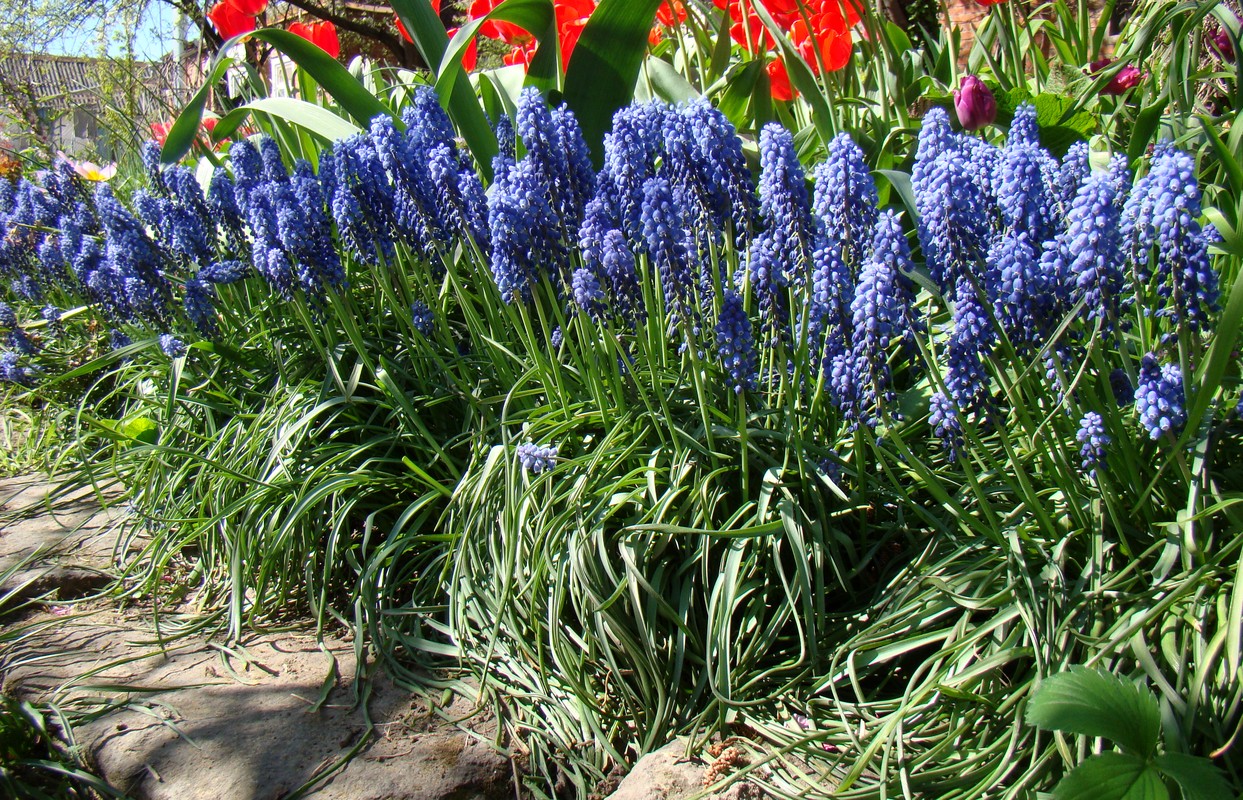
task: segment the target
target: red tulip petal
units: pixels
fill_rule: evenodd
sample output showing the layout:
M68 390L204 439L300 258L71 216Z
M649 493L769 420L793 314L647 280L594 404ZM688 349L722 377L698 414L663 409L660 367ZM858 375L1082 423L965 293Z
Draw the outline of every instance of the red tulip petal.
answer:
M206 15L222 38L227 39L255 29L255 18L240 13L225 0L220 0L208 11Z
M263 13L266 9L268 5L268 0L224 0L240 14L246 16L255 17Z

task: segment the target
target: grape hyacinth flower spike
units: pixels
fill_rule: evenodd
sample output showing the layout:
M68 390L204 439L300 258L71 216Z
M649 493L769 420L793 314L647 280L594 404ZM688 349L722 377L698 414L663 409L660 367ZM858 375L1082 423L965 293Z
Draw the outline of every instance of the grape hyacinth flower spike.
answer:
M555 466L555 462L558 455L558 447L554 445L550 446L540 446L530 442L517 445L516 451L518 459L522 467L526 471L536 475L546 471L551 471Z

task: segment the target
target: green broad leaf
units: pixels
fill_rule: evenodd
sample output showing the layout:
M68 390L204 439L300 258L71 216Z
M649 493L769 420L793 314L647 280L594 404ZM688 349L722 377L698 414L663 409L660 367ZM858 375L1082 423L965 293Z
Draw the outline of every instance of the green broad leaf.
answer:
M1077 132L1085 137L1095 132L1097 125L1096 117L1088 111L1076 110L1076 101L1069 96L1041 93L1032 100L1037 112L1037 122L1042 128L1057 126L1068 128Z
M1110 752L1093 756L1082 763L1060 781L1053 794L1055 800L1169 800L1170 796L1157 770L1140 758L1122 753Z
M1194 377L1195 392L1188 406L1187 423L1179 441L1186 442L1200 430L1201 422L1216 395L1229 366L1238 360L1233 351L1243 326L1243 272L1239 272L1231 288L1208 351Z
M1166 753L1156 757L1154 764L1161 772L1171 778L1178 784L1183 800L1233 800L1236 796L1220 770L1206 758L1193 756L1181 753Z
M481 93L485 100L485 107L492 118L497 118L502 112L513 119L516 114L516 109L525 78L525 71L521 65L512 65L477 74Z
M576 116L597 168L603 163L603 136L609 129L616 111L630 103L641 65L648 49L648 36L661 0L602 0L589 19L577 43L565 77L563 99Z
M343 65L320 48L299 36L279 28L263 28L244 35L265 41L287 57L303 70L352 117L363 127L368 127L373 118L380 115L392 115L391 111L365 88Z
M762 62L758 60L735 66L732 70L725 91L721 94L718 107L736 128L743 129L747 127L747 113L753 92L764 70Z
M1026 103L1032 104L1036 108L1041 144L1056 156L1063 156L1073 142L1088 139L1097 130L1097 119L1092 113L1077 108L1075 99L1067 95L1048 93L1043 93L1034 96L1024 88L1018 87L997 94L998 124L1008 125L1018 107Z
M1062 158L1074 143L1089 138L1080 131L1071 127L1059 125L1048 126L1039 129L1039 137L1041 145L1056 157Z
M490 182L492 175L492 161L498 150L495 137L478 97L468 82L455 80L447 87L448 95L440 94L440 101L470 149L485 179ZM391 0L391 6L410 35L425 64L434 66L442 64L448 40L443 24L426 0Z
M153 445L157 443L159 434L159 425L153 420L146 417L140 417L126 422L120 426L119 433L140 444Z
M1130 753L1146 759L1154 753L1159 739L1161 723L1157 700L1150 691L1104 671L1082 667L1073 667L1068 670L1044 679L1027 705L1026 718L1028 723L1042 729L1106 738Z
M1218 124L1205 115L1201 114L1196 117L1205 136L1211 145L1219 163L1225 172L1233 194L1237 196L1243 189L1243 165L1239 164L1237 157L1223 140L1217 131ZM1240 121L1237 116L1231 124L1236 126Z
M714 81L723 75L729 66L732 47L732 40L730 35L731 21L730 11L726 8L721 8L719 21L716 28L710 64L707 79Z
M781 52L781 58L785 64L791 84L802 96L804 101L810 106L812 121L826 148L836 133L836 118L816 78L787 34L773 19L763 4L755 4L754 10L769 31Z
M1151 104L1145 107L1139 112L1132 130L1127 152L1128 161L1133 168L1146 152L1149 145L1156 134L1162 117L1169 102L1168 93L1164 92Z
M526 72L526 84L535 86L543 92L555 89L560 75L560 46L553 0L506 0L484 16L471 20L460 27L448 44L437 67L436 90L441 97L448 96L462 70L461 59L482 25L492 20L511 22L532 34L540 44Z
M361 132L362 129L321 106L300 99L283 97L270 97L253 101L231 111L218 122L212 133L213 140L220 141L230 136L254 111L283 119L329 142L340 140Z
M910 175L904 171L885 169L875 171L887 180L900 199L906 211L908 220L915 222L918 218L916 200Z
M651 56L646 59L644 66L656 96L669 103L680 103L690 101L700 96L694 88L672 65L662 59Z
M1223 239L1218 243L1218 247L1233 256L1243 257L1243 236L1235 227L1222 213L1219 209L1209 207L1204 210L1205 216L1214 226Z

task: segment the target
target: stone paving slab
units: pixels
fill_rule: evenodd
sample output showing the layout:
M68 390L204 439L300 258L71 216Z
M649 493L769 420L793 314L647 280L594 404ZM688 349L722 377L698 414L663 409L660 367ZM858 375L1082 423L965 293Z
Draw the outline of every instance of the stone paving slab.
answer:
M117 553L119 526L124 516L116 509L101 509L95 494L89 487L61 495L57 495L55 483L34 476L0 480L0 598L12 594L10 601L30 598L56 592L61 600L80 597L100 589L110 581L113 565L126 553Z
M119 515L99 509L88 493L48 501L48 483L26 479L0 482L0 571L24 561L21 575L39 574L40 586L61 596L9 622L0 651L0 674L5 692L79 711L106 709L97 719L75 726L74 735L97 774L135 800L275 800L330 772L307 796L327 800L484 800L515 797L512 762L495 744L495 721L459 697L448 709L437 709L379 675L356 684L353 643L300 630L250 635L237 643L198 635L160 643L148 611L120 609L104 597L65 605L61 600L90 590L79 586L66 593L63 581L80 571L98 575L106 582L115 557Z

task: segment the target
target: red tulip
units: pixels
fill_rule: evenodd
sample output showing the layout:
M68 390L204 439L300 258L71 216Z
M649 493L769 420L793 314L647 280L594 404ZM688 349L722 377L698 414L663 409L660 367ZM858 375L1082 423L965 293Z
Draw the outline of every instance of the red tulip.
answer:
M532 58L536 48L535 40L533 39L523 44L515 45L511 51L503 57L503 63L508 66L521 65L525 68L529 67Z
M467 48L462 55L462 66L465 71L470 72L474 70L477 64L477 49L476 40L472 38ZM446 31L447 35L450 39L458 32L459 28L455 27Z
M493 20L489 20L480 27L480 33L489 38L498 39L512 45L522 45L532 40L534 36L513 23ZM470 7L470 19L476 19L485 16L493 10L503 0L474 0Z
M822 60L826 69L831 72L842 69L849 61L852 50L852 40L850 31L844 18L839 14L823 13L811 18L812 26L810 30L803 19L796 20L790 28L790 38L814 73L819 74Z
M405 41L412 43L414 43L412 38L399 17L395 15L394 18L395 24L398 31Z
M265 11L268 5L268 0L224 0L230 5L239 13L246 16L257 17Z
M396 28L406 42L414 43L413 39L399 17L395 12L394 17ZM429 3L434 13L439 17L440 11L440 0L429 0Z
M987 6L998 5L1006 0L976 0L977 5Z
M322 49L335 59L340 57L340 44L334 24L327 21L307 24L299 22L291 23L288 28L289 32L304 38Z
M168 121L150 123L150 130L152 138L160 147L164 145L173 123Z
M661 25L668 27L672 27L678 22L684 22L687 17L687 12L683 0L673 0L672 4L670 0L665 0L657 10L656 15L657 19Z
M792 88L788 74L784 64L780 59L775 59L766 64L766 71L769 77L771 97L775 100L785 102L793 99L797 92Z
M206 16L212 23L221 37L227 40L255 29L255 17L243 14L225 0L220 0L208 11Z
M992 123L996 117L996 102L992 93L980 79L973 75L967 75L962 78L960 89L953 91L955 107L959 121L965 130L973 131Z

